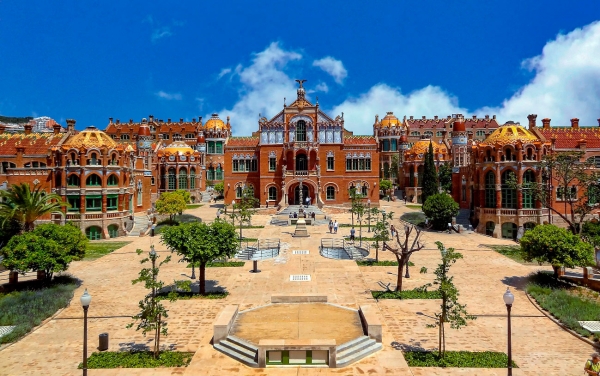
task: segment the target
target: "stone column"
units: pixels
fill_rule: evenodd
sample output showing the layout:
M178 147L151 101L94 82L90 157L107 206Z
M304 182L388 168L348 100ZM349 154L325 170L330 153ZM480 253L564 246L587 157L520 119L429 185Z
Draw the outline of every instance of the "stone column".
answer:
M523 209L523 173L522 169L519 168L517 174L517 187L516 191L517 195L517 208L518 210Z

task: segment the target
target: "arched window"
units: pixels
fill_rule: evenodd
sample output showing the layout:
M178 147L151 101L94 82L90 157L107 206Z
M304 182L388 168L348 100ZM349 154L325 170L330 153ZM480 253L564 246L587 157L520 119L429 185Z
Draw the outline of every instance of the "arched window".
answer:
M176 181L175 170L174 168L170 168L168 172L168 189L171 190L175 190L176 188Z
M493 171L489 171L485 176L485 207L490 208L496 208L495 175Z
M118 185L118 179L116 175L114 174L113 174L108 177L107 184L109 186L114 186Z
M46 167L46 164L42 162L32 161L34 162L29 162L24 165L25 168L35 168Z
M385 179L389 179L390 173L390 167L388 162L384 162L383 167L384 173L384 177Z
M236 198L242 198L243 192L242 186L238 185L236 188Z
M100 227L96 226L90 226L92 227L88 227L85 231L86 235L89 240L97 240L101 239L101 235L102 231Z
M79 187L80 185L80 180L79 176L73 174L67 177L67 186L70 187Z
M495 227L495 222L491 221L488 221L487 223L486 221L485 234L489 236L493 236L494 231Z
M118 165L117 159L117 155L116 154L112 154L110 163L109 164L109 165L113 165L114 166Z
M87 162L88 165L98 165L100 164L98 158L97 160L97 155L96 153L92 153L90 158Z
M109 225L107 229L108 229L108 233L110 238L115 238L119 236L118 232L119 228L118 225L114 224L110 225Z
M516 208L516 189L512 187L510 183L514 178L514 172L510 171L505 171L501 177L502 203L501 201L502 208L509 208L513 209Z
M534 204L532 184L535 180L534 174L532 170L527 170L523 176L523 187L522 192L523 204L523 208L533 208Z
M276 201L277 199L277 188L273 186L270 186L268 192L268 200L272 201Z
M179 180L178 189L188 189L187 170L186 168L180 168L179 173Z
M78 164L77 159L77 157L75 153L70 153L70 162L67 162L73 165L77 165Z
M361 188L361 195L364 196L368 196L368 186L367 188L366 184L363 184Z
M254 189L252 185L248 185L250 186L247 186L247 191L246 193L247 197L255 197L254 193Z
M303 154L296 156L296 170L300 171L304 171L308 170L308 167L307 156Z
M196 181L196 173L194 168L191 168L190 173L190 189L195 189Z
M92 174L87 178L86 183L87 186L101 186L102 184L100 176L96 175L97 174Z
M223 180L223 171L220 164L217 167L216 171L215 169L215 180Z
M490 149L486 150L486 156L485 160L486 162L490 162L493 161Z
M129 140L130 138L128 134L122 134L121 136L121 140Z
M533 149L532 148L528 148L526 154L526 160L535 160L535 157L533 153Z
M386 139L384 141L383 139L382 147L382 151L389 151L390 149L390 141Z
M424 136L427 138L432 138L433 136L433 132L431 131L426 131L425 133L424 131Z
M296 141L302 142L306 141L306 124L304 120L299 120L296 124Z
M327 186L326 191L326 199L329 200L334 200L335 198L335 187L330 185L331 186Z

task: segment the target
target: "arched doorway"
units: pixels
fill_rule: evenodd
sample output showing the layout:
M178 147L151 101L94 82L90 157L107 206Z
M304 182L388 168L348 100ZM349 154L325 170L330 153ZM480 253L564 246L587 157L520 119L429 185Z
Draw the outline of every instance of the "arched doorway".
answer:
M503 223L501 228L502 230L502 238L512 239L515 240L517 236L517 226L515 223L509 222L505 222L507 223Z
M294 188L294 192L291 198L293 206L294 205L300 205L300 186L298 183ZM303 183L302 190L302 196L304 202L306 199L310 194L308 185L304 184ZM311 196L311 197L314 203L315 201L314 197Z
M487 221L489 222L486 222L485 230L485 234L489 236L493 236L494 231L495 227L495 222L491 221Z

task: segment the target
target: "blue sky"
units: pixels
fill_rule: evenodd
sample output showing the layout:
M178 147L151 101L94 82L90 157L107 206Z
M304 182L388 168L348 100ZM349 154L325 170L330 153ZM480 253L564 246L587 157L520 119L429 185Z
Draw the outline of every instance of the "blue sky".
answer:
M235 134L247 135L257 128L258 113L271 117L282 108L284 96L289 104L295 98L295 78L304 78L312 100L318 95L320 105L334 116L344 111L347 128L363 134L371 133L374 116L391 110L398 116L443 116L459 112L469 115L497 114L501 121L512 120L526 123L529 112L553 119L552 125L568 125L570 117L580 117L582 125L596 125L600 112L600 1L513 1L491 2L472 1L282 2L230 2L66 1L57 2L39 1L0 1L0 79L4 89L0 95L0 114L10 116L50 116L64 124L65 118L75 118L79 129L92 124L104 129L109 117L138 120L151 114L160 119L191 119L217 112L223 117L230 115Z

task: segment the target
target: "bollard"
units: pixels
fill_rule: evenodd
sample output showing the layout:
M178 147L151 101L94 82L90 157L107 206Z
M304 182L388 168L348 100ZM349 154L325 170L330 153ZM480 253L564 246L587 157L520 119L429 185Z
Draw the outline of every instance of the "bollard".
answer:
M105 351L108 349L109 345L109 337L108 333L101 333L99 336L99 343L98 350L101 351Z
M252 260L253 262L253 268L250 272L254 273L258 273L262 272L258 269L258 259L254 259Z

